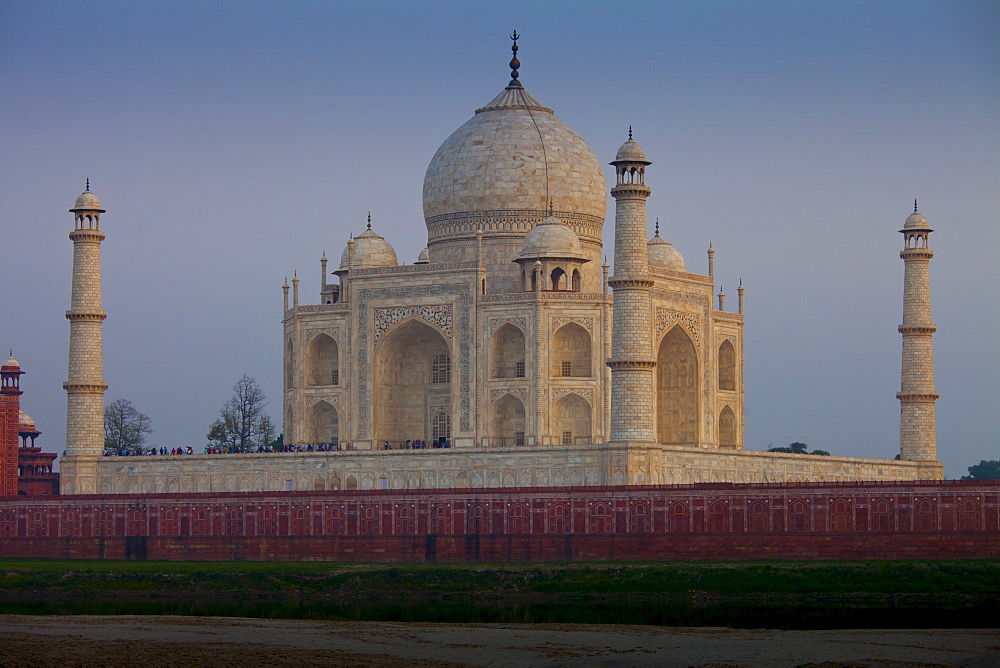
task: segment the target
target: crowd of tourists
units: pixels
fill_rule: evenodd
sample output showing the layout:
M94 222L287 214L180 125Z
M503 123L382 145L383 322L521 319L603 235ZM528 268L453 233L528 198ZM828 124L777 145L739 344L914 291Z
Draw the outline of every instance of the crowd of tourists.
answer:
M354 451L352 444L322 443L309 443L305 444L272 444L242 447L233 445L205 445L203 454L228 454L280 453ZM171 448L161 447L144 448L140 447L125 448L119 451L110 448L104 450L104 456L141 456L192 455L196 454L192 446ZM438 438L428 442L420 439L409 440L393 443L385 440L382 450L410 450L446 448L451 447L446 438Z

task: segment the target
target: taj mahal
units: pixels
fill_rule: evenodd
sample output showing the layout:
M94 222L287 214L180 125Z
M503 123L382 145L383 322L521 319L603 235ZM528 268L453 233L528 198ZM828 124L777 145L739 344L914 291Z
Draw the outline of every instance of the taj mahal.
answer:
M647 217L646 201L656 187L654 164L630 130L616 155L599 159L585 141L521 85L515 33L510 82L440 145L423 176L423 209L428 241L418 257L402 258L370 219L364 230L342 230L347 243L338 258L320 258L320 282L313 298L302 298L298 275L283 284L282 419L285 443L330 444L321 452L102 458L104 394L100 255L102 204L88 186L73 208L73 262L66 452L61 461L63 493L244 492L361 489L419 489L635 485L710 482L774 482L942 479L943 468L936 458L929 280L929 224L915 208L903 225L904 293L900 455L896 461L744 450L744 286L728 309L715 281L711 246L705 275L691 271L680 253ZM602 239L609 192L615 203L613 265L608 265ZM609 189L602 160L614 168Z

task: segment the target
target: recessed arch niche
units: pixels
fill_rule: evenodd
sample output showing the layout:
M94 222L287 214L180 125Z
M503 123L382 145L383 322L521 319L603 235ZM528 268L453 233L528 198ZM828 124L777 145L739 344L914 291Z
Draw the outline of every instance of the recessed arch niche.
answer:
M554 405L552 423L554 440L558 444L569 445L592 442L592 409L589 403L579 395L571 393L564 396Z
M525 407L521 400L507 393L493 405L492 436L493 445L507 447L524 444L525 422Z
M696 351L692 340L681 326L675 325L661 340L658 348L656 374L657 382L657 436L660 443L670 444L696 445L698 441L698 365Z
M335 407L325 401L319 401L309 409L309 423L306 433L306 442L316 444L335 444L339 442L339 416Z

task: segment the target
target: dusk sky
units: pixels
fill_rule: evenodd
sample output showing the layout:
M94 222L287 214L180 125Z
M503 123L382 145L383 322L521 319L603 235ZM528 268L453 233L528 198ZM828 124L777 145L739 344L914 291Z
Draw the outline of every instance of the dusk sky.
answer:
M812 2L201 2L0 0L0 191L5 313L0 320L0 348L11 348L24 369L22 406L43 433L37 444L60 454L64 448L70 285L72 215L67 212L88 179L108 212L102 217L107 403L126 397L153 419L152 446L203 445L210 424L244 372L258 379L280 419L282 281L298 269L303 303L317 303L322 250L335 268L350 232L361 233L370 209L374 228L394 245L401 263L412 263L427 241L420 200L424 170L440 143L508 83L511 29L519 30L522 84L589 143L603 163L612 160L630 125L649 159L649 223L680 250L690 271L707 274L706 247L714 242L717 275L733 311L740 277L746 289L746 449L761 449L801 441L837 455L892 458L898 451L902 290L901 229L916 197L932 228L931 282L934 318L939 458L952 478L982 459L1000 459L1000 349L1000 4L994 1ZM613 256L613 200L609 200L604 249Z

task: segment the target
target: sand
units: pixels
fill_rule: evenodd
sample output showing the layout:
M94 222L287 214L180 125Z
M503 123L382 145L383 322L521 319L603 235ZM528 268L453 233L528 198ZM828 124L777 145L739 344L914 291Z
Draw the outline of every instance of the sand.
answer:
M1000 666L1000 631L993 629L855 630L785 631L602 625L524 624L449 624L280 620L208 617L132 616L0 616L0 666L23 666L319 666L797 666L805 664L824 666Z

